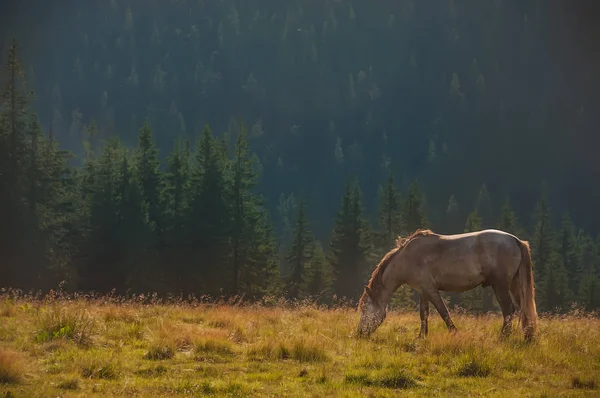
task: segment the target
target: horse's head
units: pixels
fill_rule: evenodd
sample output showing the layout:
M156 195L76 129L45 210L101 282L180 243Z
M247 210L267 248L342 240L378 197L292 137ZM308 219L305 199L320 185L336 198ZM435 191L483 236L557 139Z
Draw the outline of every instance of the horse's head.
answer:
M359 306L360 318L357 332L359 337L367 337L377 329L384 320L387 313L386 306L381 304L374 296L372 292L368 286L366 286L363 294L359 302Z

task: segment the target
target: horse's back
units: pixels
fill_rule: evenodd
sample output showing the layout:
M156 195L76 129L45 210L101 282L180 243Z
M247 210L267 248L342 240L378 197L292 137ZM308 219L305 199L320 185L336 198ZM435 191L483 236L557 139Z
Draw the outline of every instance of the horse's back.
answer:
M437 241L432 241L428 248L423 247L423 254L430 257L432 261L428 262L427 267L429 271L441 290L454 291L463 291L482 283L487 285L491 277L496 274L512 275L516 270L520 261L521 252L517 243L518 238L511 234L503 231L492 229L450 235L437 235Z
M501 239L511 238L513 239L520 240L519 238L512 234L508 232L496 229L485 229L476 231L457 234L439 235L440 238L444 240L448 240L452 241L457 240L467 240L480 237L482 238Z

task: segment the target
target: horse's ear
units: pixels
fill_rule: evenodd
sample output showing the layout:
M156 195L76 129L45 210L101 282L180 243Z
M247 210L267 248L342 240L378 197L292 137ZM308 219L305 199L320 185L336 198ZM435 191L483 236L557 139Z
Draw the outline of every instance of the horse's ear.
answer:
M370 288L371 287L367 286L365 288L366 293L371 297L372 297L372 293Z

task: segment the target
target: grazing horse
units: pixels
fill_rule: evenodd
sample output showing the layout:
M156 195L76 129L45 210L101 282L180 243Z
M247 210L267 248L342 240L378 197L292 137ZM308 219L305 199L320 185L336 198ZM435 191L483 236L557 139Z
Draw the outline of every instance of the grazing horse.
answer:
M384 256L376 268L359 301L360 319L357 332L359 336L365 337L374 332L385 319L387 312L387 305L393 294L402 284L407 284L420 293L420 311L421 325L419 337L424 338L428 332L429 301L433 304L444 321L449 331L457 331L455 326L439 291L462 292L475 288L479 285L492 287L503 314L502 336L510 333L515 309L511 296L520 308L519 316L526 340L530 340L537 329L537 317L531 255L528 242L522 240L511 234L497 230L488 230L452 235L441 235L428 230L418 230L405 239L398 238L395 247Z

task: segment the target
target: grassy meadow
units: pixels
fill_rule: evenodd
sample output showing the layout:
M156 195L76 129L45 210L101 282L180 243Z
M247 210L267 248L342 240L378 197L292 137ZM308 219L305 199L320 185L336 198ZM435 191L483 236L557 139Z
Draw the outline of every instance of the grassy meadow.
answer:
M323 309L311 304L289 305L275 302L252 305L187 303L174 301L167 304L149 300L102 298L10 298L0 298L0 397L183 396L345 397L426 396L509 396L513 397L600 396L600 319L577 314L541 318L539 336L533 343L525 344L515 321L513 335L505 341L500 339L501 316L495 315L477 317L453 313L459 333L450 335L436 312L432 311L428 339L418 340L419 317L417 311L406 313L391 312L381 327L368 339L357 339L353 335L359 314L352 308Z

